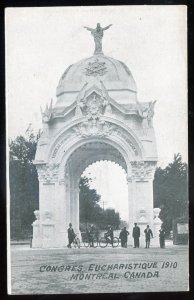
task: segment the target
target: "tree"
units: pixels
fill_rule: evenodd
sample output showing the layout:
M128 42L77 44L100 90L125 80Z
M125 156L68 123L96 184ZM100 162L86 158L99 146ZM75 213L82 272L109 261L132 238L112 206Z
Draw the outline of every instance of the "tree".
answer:
M79 186L80 188L80 193L79 197L80 201L80 222L83 223L89 223L93 222L93 223L98 219L100 212L100 207L98 203L100 199L100 195L98 195L95 189L90 189L90 179L86 177L81 177Z
M128 226L128 222L124 220L121 219L120 222L119 229L121 229L125 227L127 228Z
M94 224L100 229L106 229L108 225L112 225L115 229L119 229L120 220L119 213L116 213L114 209L107 209L105 210L101 207L100 207L99 203L101 196L97 194L96 190L90 188L90 181L92 180L86 177L82 177L80 181L80 196L79 194L80 202L80 223L85 223L85 226L87 226L87 223Z
M38 209L39 197L39 186L37 172L35 167L33 164L33 160L35 156L36 148L38 139L40 135L40 131L36 136L33 132L30 124L26 131L25 136L17 136L15 140L9 141L9 162L10 160L9 167L10 195L10 216L11 238L15 239L19 239L29 237L32 233L32 227L31 225L34 219L34 210Z
M106 229L108 225L110 225L115 229L119 229L120 221L119 213L118 212L116 213L114 209L109 208L105 210L104 211L102 217L101 224L103 225L103 229Z
M165 169L158 168L155 173L154 184L154 207L161 207L160 217L163 222L163 226L168 233L172 228L172 222L174 218L181 217L188 217L188 195L187 191L188 187L187 178L187 165L182 162L182 158L180 154L175 154L173 162L168 165Z

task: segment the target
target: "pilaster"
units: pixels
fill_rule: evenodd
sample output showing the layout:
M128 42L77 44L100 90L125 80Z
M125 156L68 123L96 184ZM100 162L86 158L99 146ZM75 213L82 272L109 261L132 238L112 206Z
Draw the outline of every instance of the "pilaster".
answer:
M133 203L134 208L133 219L135 223L136 221L139 225L143 224L144 226L146 223L153 227L153 181L156 164L155 162L141 161L132 161L131 164L131 180L133 187L133 191L134 205Z

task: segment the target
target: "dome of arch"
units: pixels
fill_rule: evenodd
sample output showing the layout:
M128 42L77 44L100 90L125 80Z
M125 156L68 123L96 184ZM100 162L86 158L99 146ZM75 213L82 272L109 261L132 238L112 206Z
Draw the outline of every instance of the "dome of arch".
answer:
M65 71L62 76L57 87L57 101L56 106L67 106L72 104L76 99L77 95L85 84L88 83L88 87L94 85L100 87L100 81L102 81L109 94L109 96L119 103L122 104L128 104L136 102L137 93L137 89L136 84L130 71L126 65L122 62L113 58L102 55L104 54L98 55L96 54L69 66Z

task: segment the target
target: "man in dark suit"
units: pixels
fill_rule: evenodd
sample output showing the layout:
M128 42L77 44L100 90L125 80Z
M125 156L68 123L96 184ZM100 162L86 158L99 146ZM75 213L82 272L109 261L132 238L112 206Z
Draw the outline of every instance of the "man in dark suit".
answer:
M139 241L140 233L140 229L137 225L137 223L134 223L135 227L134 225L133 232L134 244L134 248L139 248Z
M160 231L159 229L159 234L160 248L165 248L165 232L163 228L161 227Z
M74 240L75 236L76 236L72 227L72 225L73 224L69 223L68 234L68 238L69 242L67 246L69 248L71 248L71 245Z
M145 235L146 247L144 248L149 248L150 246L150 242L151 236L153 239L153 234L151 228L150 230L149 225L147 225L147 227L144 231Z
M125 248L127 248L127 241L129 233L126 229L126 227L124 227L121 231L119 237L121 240L121 246Z
M114 236L113 231L113 229L109 224L108 228L108 232L107 230L106 237L109 238L110 236L110 242L113 248L113 240Z

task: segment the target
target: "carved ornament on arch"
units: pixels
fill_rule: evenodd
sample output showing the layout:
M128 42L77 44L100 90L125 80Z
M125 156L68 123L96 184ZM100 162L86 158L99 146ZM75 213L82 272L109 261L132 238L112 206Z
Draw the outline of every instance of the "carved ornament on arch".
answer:
M76 136L82 138L88 138L92 137L103 138L110 137L111 135L116 137L121 138L129 145L132 151L136 157L139 155L139 152L134 144L129 137L129 133L128 135L125 129L120 128L115 124L111 122L102 120L97 120L97 122L93 123L92 124L92 121L81 120L83 121L77 124L76 124L70 128L65 132L64 131L64 135L62 139L58 141L55 146L51 153L51 159L55 159L55 158L60 150L61 152L61 146L62 148L64 144L68 145L67 144L68 139L69 141L75 138Z
M132 142L127 135L124 130L120 130L120 129L115 127L113 131L113 134L118 136L124 139L130 146L136 156L138 155L138 151L134 144Z
M129 176L128 181L130 181L130 177L132 180L133 178L140 179L144 179L144 178L148 179L152 179L154 178L154 174L156 166L156 162L150 161L151 162L145 161L131 161L131 176Z
M87 116L88 120L96 120L100 118L100 116L103 112L103 108L104 108L106 104L105 99L104 99L99 95L96 93L94 92L86 98L84 104L85 111Z
M58 151L65 142L72 136L72 132L69 130L65 133L65 137L62 137L64 138L60 140L56 145L53 151L52 152L51 158L53 158L51 159L55 158L58 152Z
M76 135L84 138L89 137L95 136L100 137L105 137L110 135L113 133L113 129L112 125L108 122L103 121L99 121L94 123L92 122L84 122L77 125L73 128L73 132L77 134Z
M86 122L82 122L73 126L71 129L71 134L69 134L67 139L66 137L57 143L53 151L52 150L51 159L55 158L58 152L61 148L65 141L66 142L69 138L69 140L75 137L76 136L82 138L98 137L99 138L111 137L109 136L113 135L116 137L122 138L129 145L135 156L138 156L138 151L136 147L129 137L128 138L127 133L126 133L119 129L113 124L107 121L102 120L93 125L90 124L92 123Z
M56 163L52 164L36 165L37 170L38 174L38 177L39 181L44 182L51 182L56 181L58 180L58 176L59 164L55 164Z

